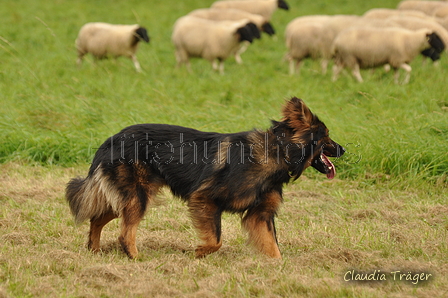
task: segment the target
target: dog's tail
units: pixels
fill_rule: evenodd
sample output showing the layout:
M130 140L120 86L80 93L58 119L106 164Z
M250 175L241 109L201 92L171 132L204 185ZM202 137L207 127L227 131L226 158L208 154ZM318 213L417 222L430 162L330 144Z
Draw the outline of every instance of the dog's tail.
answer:
M78 177L70 180L66 188L66 198L69 204L70 209L72 214L75 218L75 221L78 225L88 218L86 218L81 214L85 213L86 205L85 190L85 186L87 178L85 179Z
M68 201L71 212L75 219L76 224L80 224L86 220L98 217L108 212L112 211L119 214L119 209L120 202L118 193L113 186L103 174L99 166L99 168L86 178L74 178L69 181L66 188L66 200Z

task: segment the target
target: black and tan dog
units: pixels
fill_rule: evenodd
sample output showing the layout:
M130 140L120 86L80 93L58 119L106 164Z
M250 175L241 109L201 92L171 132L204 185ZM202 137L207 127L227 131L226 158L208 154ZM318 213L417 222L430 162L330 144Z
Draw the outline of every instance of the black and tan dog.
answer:
M340 157L345 149L330 139L328 129L309 109L300 98L291 98L283 108L283 118L280 122L272 121L272 125L266 132L257 130L227 134L200 131L178 126L159 124L143 124L130 126L105 141L96 153L86 179L74 178L67 185L66 196L77 223L90 219L89 248L94 251L100 251L100 237L103 226L115 218L122 217L120 244L131 259L137 257L136 232L140 221L161 187L168 186L174 194L187 202L193 223L204 243L196 248L196 257L202 257L218 250L222 246L221 231L221 215L224 211L242 214L242 225L248 232L250 242L263 253L274 258L282 258L277 243L274 218L282 202L282 187L292 179L297 179L307 167L312 166L332 179L335 174L334 166L327 157Z

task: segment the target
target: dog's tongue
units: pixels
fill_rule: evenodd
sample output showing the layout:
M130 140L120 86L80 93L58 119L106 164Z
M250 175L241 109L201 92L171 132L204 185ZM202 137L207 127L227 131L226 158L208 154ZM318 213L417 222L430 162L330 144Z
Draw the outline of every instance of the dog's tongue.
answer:
M321 159L323 160L327 167L329 171L328 170L327 175L326 173L328 179L333 179L335 177L336 171L334 166L332 162L323 154L321 154Z

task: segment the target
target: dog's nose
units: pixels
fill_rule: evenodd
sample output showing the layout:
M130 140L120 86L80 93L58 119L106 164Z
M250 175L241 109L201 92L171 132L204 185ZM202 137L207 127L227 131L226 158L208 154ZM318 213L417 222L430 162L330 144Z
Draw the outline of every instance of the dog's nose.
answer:
M341 157L346 151L346 150L343 146L339 145L338 144L337 153L337 157Z

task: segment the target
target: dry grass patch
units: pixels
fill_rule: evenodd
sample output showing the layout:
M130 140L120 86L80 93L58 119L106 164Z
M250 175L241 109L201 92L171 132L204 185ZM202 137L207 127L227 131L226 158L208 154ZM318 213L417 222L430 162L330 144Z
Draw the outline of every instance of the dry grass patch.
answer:
M447 237L448 231L448 206L445 195L447 189L429 185L423 189L406 187L390 188L384 184L364 184L359 182L336 180L329 182L313 176L305 177L285 188L285 200L277 220L279 243L284 258L280 261L272 260L258 254L246 244L246 236L240 227L240 217L226 214L223 218L223 246L218 252L200 260L194 259L194 247L199 241L189 219L185 204L174 198L165 190L160 195L160 204L149 210L138 231L137 239L140 252L137 260L129 260L118 245L119 221L115 220L105 227L100 254L93 254L86 250L87 223L76 228L63 195L65 185L69 178L85 172L85 167L79 169L32 167L12 163L0 165L0 271L0 297L326 297L442 297L448 293ZM352 270L363 272L381 271L388 274L387 281L365 283L344 281L345 273ZM429 282L421 282L415 285L408 281L392 280L390 272L398 270L402 272L423 272L433 274Z

